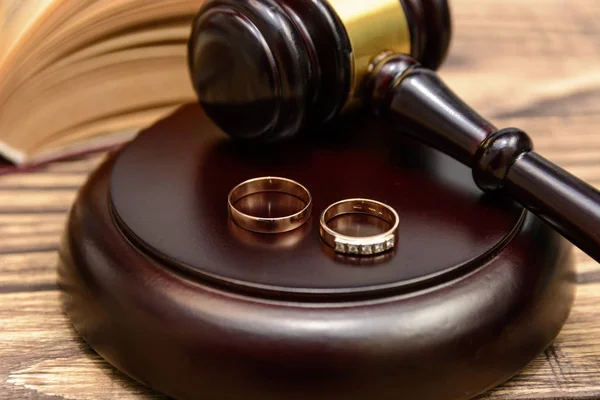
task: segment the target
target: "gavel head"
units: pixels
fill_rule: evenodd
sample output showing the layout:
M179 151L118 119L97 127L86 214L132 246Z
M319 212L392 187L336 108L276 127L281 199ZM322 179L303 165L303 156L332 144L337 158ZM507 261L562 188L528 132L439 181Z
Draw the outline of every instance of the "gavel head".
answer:
M340 112L351 109L361 103L364 85L373 61L380 53L391 52L410 55L426 67L436 69L444 60L450 41L451 31L450 14L446 0L206 0L194 20L188 47L188 62L194 89L207 115L226 132L233 137L250 141L267 142L292 137L304 128L325 122Z

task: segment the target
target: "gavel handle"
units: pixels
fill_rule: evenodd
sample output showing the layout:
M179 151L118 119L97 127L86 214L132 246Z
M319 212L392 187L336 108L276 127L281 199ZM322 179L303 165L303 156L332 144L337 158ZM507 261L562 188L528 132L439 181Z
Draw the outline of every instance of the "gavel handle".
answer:
M532 151L523 154L512 164L505 179L505 189L512 197L549 224L566 238L598 262L600 262L600 192L591 186Z
M374 67L371 80L368 85L372 107L377 114L389 120L406 133L442 151L472 168L475 183L484 191L500 191L507 194L549 224L567 239L600 263L600 192L591 186L545 159L532 150L533 145L527 134L516 128L498 129L479 115L452 92L441 80L434 71L421 67L418 62L408 56L391 54L381 58Z

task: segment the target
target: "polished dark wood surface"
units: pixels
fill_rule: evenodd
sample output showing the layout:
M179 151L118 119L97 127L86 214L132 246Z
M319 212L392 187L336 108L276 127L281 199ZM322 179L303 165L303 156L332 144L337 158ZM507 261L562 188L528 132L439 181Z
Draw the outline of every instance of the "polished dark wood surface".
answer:
M408 134L437 149L444 152L464 164L471 167L475 156L480 146L490 134L496 131L495 127L475 112L448 88L434 71L420 66L419 62L411 57L400 55L389 55L377 64L369 85L372 101L370 106L376 114L396 128L401 134Z
M526 133L516 128L497 129L452 92L434 71L423 67L415 60L407 56L393 55L381 61L375 72L371 89L375 113L392 122L402 131L446 153L472 168L474 182L482 189L500 196L507 194L533 212L593 258L600 263L600 192L587 183L545 159L533 151L534 145Z
M411 56L419 60L426 67L434 70L440 67L446 58L449 50L452 37L453 26L452 15L452 0L400 0L406 13L411 35Z
M145 132L117 158L111 180L111 198L116 214L132 237L159 257L200 275L251 288L269 288L270 292L304 293L347 296L351 293L368 293L416 285L476 264L495 250L518 225L523 209L510 202L485 196L473 182L469 169L458 162L413 140L396 135L394 130L365 113L352 115L328 125L305 140L252 150L235 142L215 126L199 107L190 105L180 110L177 117L162 122ZM280 235L250 233L230 223L226 210L227 195L238 183L260 176L280 176L294 180L307 187L313 198L313 216L301 229ZM319 214L329 205L343 199L359 197L369 198L391 205L398 212L400 220L399 242L394 253L375 257L350 257L337 255L319 239L318 226ZM278 198L268 204L270 209L278 208ZM350 268L361 264L370 268Z
M193 21L188 48L188 61L191 80L199 101L214 121L231 136L245 142L263 144L268 142L285 140L315 128L339 114L354 92L361 93L363 82L353 83L356 72L354 55L363 49L352 49L348 30L356 27L345 26L332 5L326 1L268 0L245 1L229 0L207 0ZM452 29L450 11L446 0L398 0L399 14L404 14L411 34L405 39L410 53L434 70L441 65L449 49ZM353 25L376 25L377 21L373 14L359 10ZM373 35L366 35L365 41L375 41L383 34L375 29ZM373 58L384 48L372 44ZM364 59L369 54L357 54ZM398 24L404 23L399 16Z
M120 153L102 165L83 188L71 212L60 253L59 280L66 311L77 330L97 352L115 366L154 389L180 399L208 398L287 399L397 399L400 392L405 398L432 399L469 399L503 382L524 368L553 341L567 318L574 298L575 279L570 244L529 213L523 222L514 206L489 202L469 179L468 169L439 152L440 159L421 145L391 146L388 139L398 140L393 128L383 128L378 135L373 117L356 115L328 127L330 143L311 152L298 146L298 153L274 152L271 157L227 147L233 141L217 130L197 105L184 107L141 134ZM377 197L399 207L404 233L399 237L403 244L383 262L362 264L338 259L319 244L317 225L308 225L295 246L254 236L255 244L240 241L227 225L226 196L232 185L252 174L283 171L312 188L316 214L330 201L351 193ZM365 174L350 178L339 177L343 166L361 165ZM413 285L373 292L370 286L404 280ZM119 229L109 203L109 186L113 205L134 241ZM322 170L334 158L341 169ZM423 286L421 281L436 273L441 275ZM403 160L401 164L386 165L385 160ZM460 267L468 255L473 258L467 266ZM248 290L251 283L260 284L258 290Z
M567 172L533 151L522 155L510 168L506 177L506 190L552 226L598 262L600 262L600 192L589 184Z
M351 48L343 28L323 0L309 2L262 0L255 1L207 0L193 21L188 48L188 63L193 86L204 108L214 121L234 137L249 142L267 142L293 136L312 119L317 124L330 118L339 111L347 99L351 77Z

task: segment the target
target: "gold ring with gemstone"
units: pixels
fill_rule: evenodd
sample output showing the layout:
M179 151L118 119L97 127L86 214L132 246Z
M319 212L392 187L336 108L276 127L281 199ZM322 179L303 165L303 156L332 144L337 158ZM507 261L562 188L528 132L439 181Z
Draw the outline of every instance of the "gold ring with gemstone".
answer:
M228 196L228 211L230 219L239 226L250 231L262 233L278 233L290 231L299 227L305 223L310 217L312 209L312 198L310 192L302 185L290 179L279 177L273 177L269 176L250 179L239 184L231 190ZM277 192L289 194L303 201L304 207L299 211L293 214L281 217L271 218L260 217L247 214L239 210L235 207L235 203L242 198L249 195L262 192Z
M359 198L347 199L335 203L326 208L322 213L320 219L320 234L325 243L334 248L339 253L361 255L369 255L382 253L391 249L394 247L398 239L399 218L397 212L391 207L383 203L374 200ZM328 226L328 222L338 216L345 214L356 214L356 213L372 215L384 220L390 225L390 229L383 233L371 236L361 237L344 235L335 231Z

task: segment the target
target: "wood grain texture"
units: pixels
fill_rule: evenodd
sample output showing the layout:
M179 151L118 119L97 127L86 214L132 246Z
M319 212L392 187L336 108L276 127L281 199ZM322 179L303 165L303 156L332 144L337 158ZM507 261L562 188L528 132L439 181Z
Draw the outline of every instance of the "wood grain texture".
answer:
M536 150L552 161L600 188L600 21L600 3L596 0L451 0L455 33L448 60L439 72L442 77L462 98L499 127L516 126L526 130L534 140ZM0 399L160 399L164 398L127 378L102 360L82 342L61 310L59 293L56 288L56 254L66 215L79 187L103 156L97 155L76 160L58 162L33 171L0 176ZM577 250L578 294L572 314L556 342L527 368L505 384L478 399L600 399L600 266Z

